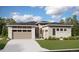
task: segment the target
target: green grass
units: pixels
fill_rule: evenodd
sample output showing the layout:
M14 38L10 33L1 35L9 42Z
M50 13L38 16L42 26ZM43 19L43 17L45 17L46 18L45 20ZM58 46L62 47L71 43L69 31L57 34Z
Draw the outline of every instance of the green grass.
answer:
M59 40L37 40L37 41L40 45L41 47L46 48L50 50L61 49L70 49L79 48L79 40L61 40L63 41Z
M2 38L2 40L0 40L0 50L4 48L8 41L6 37Z

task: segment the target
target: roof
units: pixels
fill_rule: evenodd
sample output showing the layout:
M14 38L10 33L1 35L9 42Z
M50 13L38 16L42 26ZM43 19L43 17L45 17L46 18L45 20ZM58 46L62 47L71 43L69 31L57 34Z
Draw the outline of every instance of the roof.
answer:
M57 22L53 22L43 21L39 21L41 22L37 22L37 24L45 25L48 24L61 24Z
M25 26L23 25L27 26L25 25L30 26L37 26L35 25L39 24L47 26L54 26L52 27L56 26L55 27L59 26L63 26L70 27L74 25L64 24L63 24L55 22L42 21L38 22L34 21L31 21L29 22L22 23L22 22L14 24L8 25L9 26L19 26L17 25L22 26L22 25Z
M39 24L43 25L50 24L59 24L61 23L54 22L42 21L37 22L35 21L32 21L28 22L21 22L13 24L10 25L34 25Z
M48 24L46 25L42 28L47 27L72 27L73 25L61 24Z
M49 24L46 26L73 26L73 25L61 24Z
M21 22L13 24L11 25L36 25L37 22L33 21L29 22L24 22L26 23L22 22Z

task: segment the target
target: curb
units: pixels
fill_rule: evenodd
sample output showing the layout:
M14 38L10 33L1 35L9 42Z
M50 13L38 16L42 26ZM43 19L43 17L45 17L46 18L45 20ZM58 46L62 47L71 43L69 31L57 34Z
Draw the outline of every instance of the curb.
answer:
M47 51L50 52L64 52L73 51L71 52L76 51L78 50L79 52L79 48L75 48L77 49L63 49L51 50Z

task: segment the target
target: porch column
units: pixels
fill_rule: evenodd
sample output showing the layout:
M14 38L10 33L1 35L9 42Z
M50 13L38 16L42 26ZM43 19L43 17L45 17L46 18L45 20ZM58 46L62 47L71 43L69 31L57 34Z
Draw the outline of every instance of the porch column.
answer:
M33 26L32 31L32 39L36 40L35 39L35 28Z
M11 39L12 39L12 27L8 27L8 38Z

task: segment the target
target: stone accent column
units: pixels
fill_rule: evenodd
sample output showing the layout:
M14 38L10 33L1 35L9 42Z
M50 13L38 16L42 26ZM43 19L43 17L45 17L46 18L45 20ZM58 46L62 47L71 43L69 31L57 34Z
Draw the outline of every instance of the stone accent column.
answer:
M8 27L8 38L11 39L12 39L12 27Z

